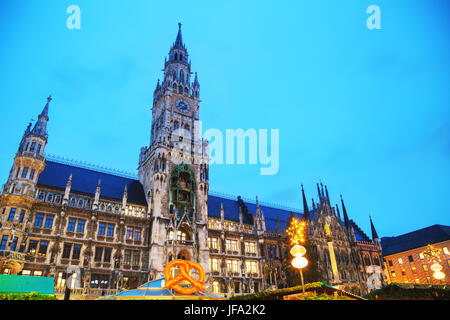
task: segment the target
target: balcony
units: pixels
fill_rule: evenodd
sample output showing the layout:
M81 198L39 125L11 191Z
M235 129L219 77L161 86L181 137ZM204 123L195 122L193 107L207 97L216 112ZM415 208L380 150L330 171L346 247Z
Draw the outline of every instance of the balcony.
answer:
M26 254L24 253L14 251L4 250L0 250L0 259L5 259L18 261L23 262L27 261L26 260Z
M14 251L4 250L0 250L0 273L4 273L5 269L9 269L9 273L12 274L17 274L22 270L23 266L26 261L26 255L27 254Z
M18 152L16 156L21 157L29 157L37 159L43 162L45 162L45 157L37 153L28 151L21 151L23 152Z

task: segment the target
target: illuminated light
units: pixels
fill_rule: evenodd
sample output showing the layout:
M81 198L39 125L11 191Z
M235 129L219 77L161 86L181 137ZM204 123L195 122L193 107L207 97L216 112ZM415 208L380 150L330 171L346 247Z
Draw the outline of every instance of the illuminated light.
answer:
M443 267L438 263L433 263L435 264L431 265L430 269L433 271L437 272L441 271Z
M434 273L433 276L436 279L440 280L445 278L445 273L441 272L442 271L438 271Z
M300 256L296 256L292 261L292 266L297 269L301 269L307 266L308 264L308 260L304 257Z
M295 257L299 256L303 256L306 252L306 251L305 247L298 245L296 245L292 247L290 251L291 255L293 255Z

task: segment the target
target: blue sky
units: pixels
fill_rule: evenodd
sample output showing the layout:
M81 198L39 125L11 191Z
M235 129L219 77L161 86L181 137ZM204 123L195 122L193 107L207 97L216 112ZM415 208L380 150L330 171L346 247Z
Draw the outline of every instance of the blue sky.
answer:
M201 84L201 118L206 128L280 129L280 171L274 176L260 176L260 166L240 165L213 166L210 174L211 190L293 206L301 207L300 183L303 182L308 198L316 197L316 182L321 181L328 186L332 203L337 203L342 192L349 215L369 234L369 216L371 214L380 237L397 235L434 224L449 224L450 142L449 4L445 1L372 1L357 0L335 1L85 1L9 1L0 2L0 82L2 152L0 156L0 182L5 183L19 142L30 119L36 119L50 93L53 97L50 112L48 153L127 171L136 172L140 147L149 144L152 96L157 79L162 77L163 62L176 36L178 21L183 23L183 37ZM70 30L66 28L67 8L72 3L81 8L81 30ZM381 30L368 30L366 8L374 3L381 8Z

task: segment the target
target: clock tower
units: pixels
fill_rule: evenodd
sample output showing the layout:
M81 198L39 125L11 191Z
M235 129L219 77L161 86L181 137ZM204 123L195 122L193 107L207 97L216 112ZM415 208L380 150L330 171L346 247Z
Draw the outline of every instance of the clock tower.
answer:
M192 82L191 64L187 50L182 40L181 25L180 23L178 33L164 64L164 78L161 84L158 79L153 99L150 146L141 148L139 160L139 179L145 190L149 206L150 222L149 247L149 279L163 277L164 266L173 259L183 259L199 262L209 275L209 252L206 244L207 234L207 203L209 183L208 144L199 134L199 96L200 86L196 72Z

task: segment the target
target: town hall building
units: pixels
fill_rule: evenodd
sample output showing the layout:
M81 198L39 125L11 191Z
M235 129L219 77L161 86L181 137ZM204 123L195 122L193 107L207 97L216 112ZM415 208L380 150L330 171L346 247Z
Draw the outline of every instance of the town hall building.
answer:
M148 281L162 278L165 265L173 259L184 259L198 262L205 268L207 291L228 295L254 292L286 286L286 271L283 266L285 261L291 258L285 231L290 215L305 220L308 225L308 239L314 247L323 282L344 286L364 295L371 289L369 278L375 267L383 269L381 246L371 219L372 239L368 237L348 215L342 196L341 207L331 204L327 187L317 183L317 197L308 202L302 186L299 198L303 205L303 210L291 210L254 200L216 194L210 191L208 142L199 135L198 121L200 117L200 85L198 75L192 71L188 52L182 39L181 24L178 33L164 64L164 79L157 82L153 96L152 119L149 145L140 149L137 177L52 157L44 153L48 142L47 123L49 119L51 96L47 101L34 126L30 123L21 140L7 180L0 192L0 273L55 277L55 288L63 288L70 274L70 287L83 293L99 290L115 290L123 288L134 288Z

